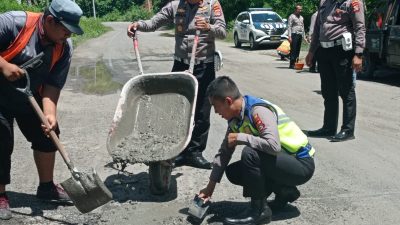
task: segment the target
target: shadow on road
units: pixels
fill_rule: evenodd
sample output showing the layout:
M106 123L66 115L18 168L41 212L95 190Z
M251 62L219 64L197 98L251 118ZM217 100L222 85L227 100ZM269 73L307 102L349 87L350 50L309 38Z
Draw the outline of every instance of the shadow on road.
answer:
M37 199L35 195L23 193L9 191L7 194L10 200L10 207L13 214L25 216L35 217L39 216L48 221L55 222L62 224L74 224L63 220L55 219L44 216L43 210L56 210L60 206L73 206L73 203L63 203L63 204L52 202L47 202ZM14 208L31 208L31 213L23 213L12 210Z
M106 178L105 184L113 194L113 200L122 203L129 201L148 202L165 202L173 200L177 198L177 183L176 179L183 174L180 173L172 174L171 177L170 191L166 194L162 195L155 195L150 192L149 183L149 176L147 172L142 172L138 174L118 174L112 175Z
M222 223L226 217L234 217L245 211L249 204L250 203L244 202L240 202L223 201L219 202L215 202L211 204L206 217L207 224L218 223ZM297 217L301 214L297 207L289 204L282 211L278 212L274 212L272 217L272 221L276 221L285 220ZM194 225L203 224L203 221L200 221L188 215L187 221ZM179 212L187 215L188 208L182 208Z

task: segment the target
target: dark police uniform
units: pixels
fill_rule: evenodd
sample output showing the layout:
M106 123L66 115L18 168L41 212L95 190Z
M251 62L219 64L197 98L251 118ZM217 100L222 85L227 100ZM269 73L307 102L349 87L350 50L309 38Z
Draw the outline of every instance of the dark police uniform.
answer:
M224 16L219 1L215 0L205 0L201 1L197 4L191 4L184 0L174 1L169 3L164 7L152 18L146 21L138 21L140 31L154 31L158 28L164 25L174 23L175 27L175 46L174 63L172 71L186 71L189 67L190 59L196 31L195 22L195 16L204 17L210 24L210 31L201 31L197 48L194 70L193 72L199 83L198 95L196 104L195 121L195 126L193 131L191 140L186 149L181 155L200 157L203 163L205 162L201 155L202 151L206 148L210 123L209 119L210 115L211 106L205 93L208 86L215 78L214 62L215 44L215 38L220 38L222 39L226 37L226 26ZM210 167L211 163L204 163L205 167ZM197 166L195 167L203 167L203 165Z
M365 32L364 5L363 0L321 0L319 11L314 29L310 51L317 58L321 81L321 89L325 107L323 127L318 131L308 132L309 136L319 136L334 135L337 131L339 107L338 98L338 93L343 100L343 123L340 131L333 139L339 141L354 137L354 133L356 116L356 101L355 86L353 78L352 60L355 55L361 58L365 45ZM347 37L352 43L347 43L343 37ZM351 37L347 36L350 32Z

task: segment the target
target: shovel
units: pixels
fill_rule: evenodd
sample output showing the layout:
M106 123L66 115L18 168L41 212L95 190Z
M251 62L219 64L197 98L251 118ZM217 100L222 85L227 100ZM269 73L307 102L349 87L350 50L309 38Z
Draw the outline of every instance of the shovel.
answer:
M91 211L98 207L103 205L112 199L112 193L108 190L94 169L93 169L91 174L79 172L73 164L64 148L60 142L55 132L51 131L49 135L51 139L56 146L72 175L72 177L61 183L61 185L72 200L77 209L81 212L86 213ZM42 63L41 58L44 54L42 53L20 66L25 71L25 75L27 80L27 84L25 88L15 88L19 91L25 94L28 98L31 105L43 124L47 127L51 127L50 126L41 109L35 99L30 89L30 78L27 69L36 67Z

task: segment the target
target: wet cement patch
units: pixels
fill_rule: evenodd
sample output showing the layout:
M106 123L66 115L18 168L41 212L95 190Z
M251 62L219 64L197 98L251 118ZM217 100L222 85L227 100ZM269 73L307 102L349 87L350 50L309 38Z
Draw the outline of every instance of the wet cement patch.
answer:
M111 154L115 161L134 163L141 162L158 161L167 158L173 157L176 153L182 151L181 147L186 138L187 122L179 115L190 113L191 105L188 99L183 95L176 93L164 93L160 94L148 94L140 97L136 104L132 104L133 110L127 110L128 116L134 120L132 124L133 128L130 134L122 138L114 150Z

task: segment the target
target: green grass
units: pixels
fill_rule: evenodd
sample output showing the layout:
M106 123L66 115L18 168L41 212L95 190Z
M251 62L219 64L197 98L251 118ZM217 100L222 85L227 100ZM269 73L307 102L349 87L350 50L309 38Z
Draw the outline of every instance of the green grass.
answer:
M122 85L112 80L112 75L108 70L106 66L101 60L96 63L96 68L92 67L84 67L80 69L80 75L84 78L85 82L84 86L82 91L85 93L98 94L102 95L111 93L118 89L122 88Z
M98 37L106 32L111 30L111 28L107 27L102 24L101 25L101 20L97 20L93 18L89 18L83 17L80 21L80 25L83 30L84 30L84 34L82 35L73 35L72 38L74 47L75 47L87 40L90 39Z

